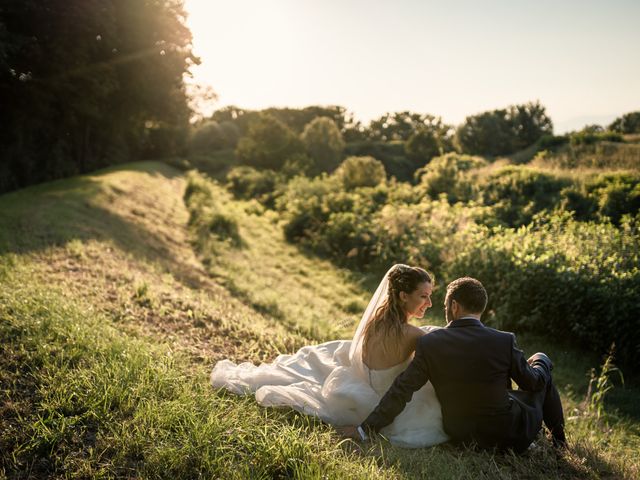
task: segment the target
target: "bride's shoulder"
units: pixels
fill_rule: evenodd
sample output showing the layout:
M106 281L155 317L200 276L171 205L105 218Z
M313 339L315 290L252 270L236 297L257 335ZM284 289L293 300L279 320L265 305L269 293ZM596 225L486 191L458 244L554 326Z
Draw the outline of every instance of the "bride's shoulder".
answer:
M405 324L404 329L404 333L407 338L414 341L414 342L421 337L430 332L430 330L425 330L424 327L418 327L414 325L409 324Z

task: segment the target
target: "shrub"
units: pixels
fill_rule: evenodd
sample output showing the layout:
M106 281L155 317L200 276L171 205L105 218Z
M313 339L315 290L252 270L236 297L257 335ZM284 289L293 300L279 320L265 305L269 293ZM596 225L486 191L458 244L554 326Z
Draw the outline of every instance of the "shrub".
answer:
M335 173L336 177L340 179L345 189L350 190L359 187L372 187L378 185L386 180L386 174L385 169L382 163L374 158L369 156L351 156L344 160Z
M574 339L584 346L603 353L615 339L621 357L627 362L637 362L640 358L640 343L635 332L640 328L640 305L637 301L637 292L640 287L640 255L638 229L640 217L626 217L620 229L609 223L578 222L565 215L539 217L534 224L516 230L512 229L484 230L484 234L475 236L473 241L460 241L456 246L456 254L446 267L449 278L471 274L481 280L489 292L490 302L488 310L492 310L494 324L501 328L532 331L559 338Z
M453 153L451 153L435 158L426 166L416 171L415 175L419 181L420 189L422 190L433 199L438 198L441 194L445 194L450 203L454 203L458 201L468 201L472 199L473 191L473 185L468 173L473 170L486 166L487 162L480 157L475 157Z
M570 185L570 181L561 177L534 169L520 166L508 166L499 169L486 177L478 184L479 194L479 199L484 205L492 206L496 217L505 224L509 226L519 226L528 224L536 213L546 209L552 210L560 201L560 192L566 187Z
M593 145L599 142L605 141L612 142L623 142L624 140L621 134L615 132L607 131L602 132L600 131L595 131L586 127L586 128L578 132L574 132L569 135L569 139L572 146L585 145Z
M241 246L243 242L239 232L237 221L229 213L224 212L220 205L213 196L207 180L201 175L197 173L191 173L188 178L187 186L185 190L184 198L189 214L188 225L194 233L195 241L201 248L209 243L212 234L219 240L227 241L236 246Z
M533 144L544 135L551 134L553 129L551 120L546 114L545 109L540 103L534 102L521 105L513 105L506 108L481 113L477 115L467 117L464 123L457 128L456 139L461 149L465 153L493 156L512 154Z
M606 217L615 224L619 224L624 214L636 214L640 209L640 175L633 173L609 173L589 177L579 185L565 189L562 193L562 206L565 210L574 211L577 219L584 220L592 220L600 217Z
M276 201L276 208L282 214L285 237L290 241L302 241L321 229L321 225L327 221L330 212L325 206L325 201L331 194L341 191L341 186L336 178L324 175L311 179L300 176L289 181L282 195Z
M412 181L415 169L417 165L406 156L404 146L405 142L401 141L384 142L367 140L369 141L363 141L350 143L345 148L346 155L351 156L371 156L378 160L383 164L388 175L395 177L401 181Z
M544 134L538 142L539 150L553 150L565 145L569 142L569 135L562 135L556 136L552 134Z
M242 166L231 169L227 175L227 187L237 198L246 199L255 199L264 204L273 207L276 187L278 184L278 175L273 170L257 170L251 167L246 166Z
M237 221L229 215L221 212L217 212L212 214L208 222L208 228L209 232L215 235L221 240L230 240L232 244L237 245L241 244L241 238L239 232Z

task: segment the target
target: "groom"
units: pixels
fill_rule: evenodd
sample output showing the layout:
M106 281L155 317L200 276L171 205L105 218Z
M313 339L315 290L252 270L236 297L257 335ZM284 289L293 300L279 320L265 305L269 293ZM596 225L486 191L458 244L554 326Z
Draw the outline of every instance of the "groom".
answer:
M421 388L427 381L431 381L441 404L444 430L453 441L474 442L482 448L512 449L517 452L525 451L540 431L543 421L551 433L554 445L558 447L566 446L563 413L559 394L551 378L552 362L544 353L537 353L527 360L517 345L513 334L483 326L479 318L487 306L487 292L477 279L467 277L457 279L448 285L445 301L446 327L432 332L419 339L414 358L405 371L399 375L374 410L358 428L348 427L342 433L348 436L366 438L366 432L376 432L392 422L410 400L414 392ZM511 390L511 379L519 386L520 390Z

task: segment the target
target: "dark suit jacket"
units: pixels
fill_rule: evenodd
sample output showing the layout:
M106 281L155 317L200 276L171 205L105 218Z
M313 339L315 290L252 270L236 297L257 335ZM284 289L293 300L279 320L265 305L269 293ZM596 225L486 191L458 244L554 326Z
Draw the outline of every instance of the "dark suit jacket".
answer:
M534 392L542 391L550 380L551 363L544 354L530 365L517 345L513 334L486 327L477 319L465 318L451 322L444 328L432 332L419 339L414 358L405 371L397 377L393 384L375 409L363 423L363 427L376 431L391 423L411 399L412 395L428 381L432 382L442 408L444 430L455 441L474 441L481 447L524 451L540 431L542 420L542 408L533 401L528 401L526 393L511 390L511 378L523 391Z

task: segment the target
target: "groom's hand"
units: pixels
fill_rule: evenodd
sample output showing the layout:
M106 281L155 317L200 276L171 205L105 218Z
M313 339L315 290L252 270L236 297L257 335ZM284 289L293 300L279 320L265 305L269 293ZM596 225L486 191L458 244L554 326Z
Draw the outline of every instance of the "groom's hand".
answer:
M344 438L348 438L356 440L363 441L367 438L363 438L357 426L344 426L342 427L335 427L336 431Z

